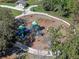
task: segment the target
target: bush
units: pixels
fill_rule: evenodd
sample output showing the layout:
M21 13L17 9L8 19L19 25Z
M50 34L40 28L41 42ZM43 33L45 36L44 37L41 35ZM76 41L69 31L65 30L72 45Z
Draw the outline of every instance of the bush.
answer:
M54 8L53 4L52 7L50 1L44 1L42 5L43 5L44 9L47 11L52 11Z
M73 15L76 10L77 12L78 6L78 4L76 0L43 0L42 2L44 3L42 4L44 9L47 11L53 11L57 12L58 11L60 15L61 17L61 15L65 17L70 17L72 13Z
M42 4L44 5L43 6L46 11L51 11L55 8L53 6L52 9L50 5L52 4L46 2Z
M29 5L29 3L26 3L25 7L28 7Z

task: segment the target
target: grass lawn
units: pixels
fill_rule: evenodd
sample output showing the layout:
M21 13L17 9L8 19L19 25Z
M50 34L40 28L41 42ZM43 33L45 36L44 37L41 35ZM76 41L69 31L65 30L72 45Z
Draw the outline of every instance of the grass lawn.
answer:
M28 0L28 3L31 5L37 5L41 3L37 0Z
M20 15L22 13L20 11L14 10L11 9L13 15L16 16ZM4 5L13 6L17 6L13 3L0 3L0 5Z
M13 6L17 6L13 3L0 3L0 5L4 5Z
M23 12L17 10L11 9L10 10L12 13L14 17L19 15ZM5 7L0 7L0 8L4 8ZM8 9L7 7L6 9Z
M16 16L20 15L22 12L15 10L11 10L13 15Z

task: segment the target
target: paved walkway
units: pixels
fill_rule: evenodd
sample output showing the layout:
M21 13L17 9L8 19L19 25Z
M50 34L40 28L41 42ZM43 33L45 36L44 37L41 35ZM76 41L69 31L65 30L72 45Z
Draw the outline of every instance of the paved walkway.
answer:
M25 11L21 8L19 8L10 6L4 5L0 5L0 7L8 8L20 11Z
M25 51L29 51L27 52L34 55L47 56L53 56L51 51L41 50L34 49L26 46L26 45L21 44L20 42L15 42L17 43L13 45L17 47L18 47Z
M27 9L22 8L18 6L13 7L13 6L4 5L0 5L0 7L8 8L20 11L24 11L24 9L26 13L31 10L31 8L37 7L39 5L34 5L27 7Z

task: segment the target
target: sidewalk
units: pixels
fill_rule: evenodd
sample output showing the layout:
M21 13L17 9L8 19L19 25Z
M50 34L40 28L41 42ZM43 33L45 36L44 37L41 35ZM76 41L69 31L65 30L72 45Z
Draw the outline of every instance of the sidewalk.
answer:
M4 5L0 5L0 7L8 8L20 11L25 11L21 8L19 8L10 6Z

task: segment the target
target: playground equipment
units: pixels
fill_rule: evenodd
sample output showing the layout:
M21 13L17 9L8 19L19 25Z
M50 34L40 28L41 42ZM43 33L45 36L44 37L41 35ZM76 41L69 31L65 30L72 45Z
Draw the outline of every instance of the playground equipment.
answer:
M36 21L33 21L32 24L32 30L34 30L36 32L40 30L40 27Z
M40 30L41 28L39 24L35 21L33 21L30 29L26 28L28 27L23 24L19 25L17 29L17 33L16 31L17 36L21 37L19 38L23 40L28 39L27 37L29 37L34 31L34 35L37 36L44 34L42 32L42 30Z
M21 25L17 28L20 30L24 30L26 27L23 25Z
M37 35L41 35L42 33L41 29L40 31L41 28L39 24L35 21L33 21L32 24L32 30L34 30L36 34Z
M38 24L35 20L34 22L33 20L32 25L38 25Z
M16 33L21 39L25 40L26 39L28 34L31 32L30 29L26 28L24 25L20 25L18 28L18 31Z

